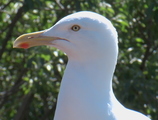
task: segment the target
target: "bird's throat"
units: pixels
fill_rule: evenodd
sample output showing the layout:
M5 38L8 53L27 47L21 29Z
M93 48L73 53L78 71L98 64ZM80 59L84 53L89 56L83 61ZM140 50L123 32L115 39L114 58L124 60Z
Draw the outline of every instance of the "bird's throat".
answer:
M107 72L110 71L107 67L100 63L91 64L93 63L83 63L72 61L70 60L68 63L61 85L57 103L57 107L54 120L65 120L63 119L70 120L82 120L80 119L89 120L103 120L100 118L105 118L107 114L107 116L109 116L111 109L111 107L113 104L114 97L112 89L112 78L113 72L111 73Z

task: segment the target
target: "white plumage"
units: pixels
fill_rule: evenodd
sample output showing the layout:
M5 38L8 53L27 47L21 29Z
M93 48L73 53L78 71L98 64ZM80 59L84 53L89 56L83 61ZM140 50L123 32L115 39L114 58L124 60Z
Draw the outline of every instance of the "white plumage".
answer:
M47 45L55 47L61 50L67 54L69 60L63 77L58 98L56 111L54 120L151 120L143 114L132 110L127 109L119 103L119 102L115 97L112 87L112 79L116 64L117 60L118 50L117 37L117 33L115 29L109 20L102 16L96 13L84 11L69 15L65 17L55 24L54 26L47 30L35 33L27 34L21 36L14 42L14 47L19 47L26 48L39 45Z

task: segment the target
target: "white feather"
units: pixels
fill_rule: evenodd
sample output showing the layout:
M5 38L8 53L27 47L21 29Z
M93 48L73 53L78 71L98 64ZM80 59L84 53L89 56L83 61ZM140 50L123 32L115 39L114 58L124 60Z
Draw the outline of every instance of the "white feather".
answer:
M57 103L57 107L54 120L149 120L149 118L142 114L138 112L131 110L127 109L123 106L120 103L115 97L112 87L112 79L115 67L117 61L118 49L117 33L115 29L109 20L102 16L96 13L91 12L83 11L66 16L49 29L42 35L47 36L55 36L61 39L53 41L51 46L53 46L63 51L67 54L69 59L61 85ZM74 31L71 29L74 24L80 26L80 31Z

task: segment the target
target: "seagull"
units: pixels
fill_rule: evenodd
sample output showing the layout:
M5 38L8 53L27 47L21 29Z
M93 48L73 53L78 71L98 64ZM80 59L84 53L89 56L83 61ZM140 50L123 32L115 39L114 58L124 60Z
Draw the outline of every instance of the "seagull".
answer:
M88 11L81 11L69 15L65 17L58 21L55 25L48 29L42 31L21 35L14 41L13 48L22 48L26 49L34 46L38 46L45 45L54 47L66 53L68 57L68 62L62 80L58 97L54 120L150 120L149 118L141 113L124 107L116 98L113 92L112 85L112 79L116 64L117 64L118 48L118 38L117 31L109 20L103 16L97 13Z

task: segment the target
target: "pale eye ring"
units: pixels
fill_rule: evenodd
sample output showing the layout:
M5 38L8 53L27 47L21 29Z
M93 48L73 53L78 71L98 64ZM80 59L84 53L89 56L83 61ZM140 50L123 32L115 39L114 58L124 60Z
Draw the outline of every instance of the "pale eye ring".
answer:
M75 32L80 30L80 26L78 25L74 25L70 28L74 31L75 31Z

